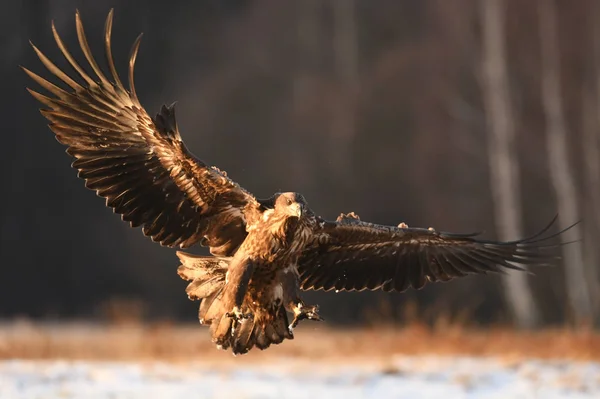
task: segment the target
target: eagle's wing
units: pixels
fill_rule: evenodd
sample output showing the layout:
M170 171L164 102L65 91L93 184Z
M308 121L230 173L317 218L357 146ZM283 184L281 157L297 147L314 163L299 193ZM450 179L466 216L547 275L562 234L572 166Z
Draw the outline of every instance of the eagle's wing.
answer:
M67 92L23 67L31 78L55 97L51 98L29 89L30 93L48 108L40 111L50 122L50 127L60 142L68 147L67 152L75 158L72 166L80 171L78 176L85 179L85 185L106 199L106 204L134 227L142 226L143 233L162 245L187 247L197 242L210 246L213 252L228 254L246 238L244 210L248 204L257 205L255 198L227 177L225 173L198 160L189 152L181 139L175 119L173 107L163 107L155 118L151 118L140 104L133 83L134 65L140 42L141 34L133 45L129 62L129 90L125 89L115 70L111 48L112 9L107 18L105 28L105 50L111 78L105 76L93 57L85 36L79 13L76 14L77 37L84 55L95 76L88 75L67 50L52 24L53 34L59 49L80 78L81 83L65 74L32 44L33 48L46 68L73 90Z
M471 274L485 274L489 272L502 272L504 268L523 270L519 265L532 265L547 264L557 258L542 251L548 247L543 241L554 236L539 238L550 226L534 236L527 239L508 242L487 241L475 238L478 234L456 234L440 232L430 229L384 226L360 221L354 214L340 216L336 222L323 222L313 241L300 258L298 267L302 289L355 291L382 289L386 291L404 291L411 287L419 290L428 282L445 281Z

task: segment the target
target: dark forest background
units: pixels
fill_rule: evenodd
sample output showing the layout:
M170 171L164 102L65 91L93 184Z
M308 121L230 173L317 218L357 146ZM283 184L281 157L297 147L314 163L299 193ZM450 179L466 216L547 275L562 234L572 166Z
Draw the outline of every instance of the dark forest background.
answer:
M51 19L74 54L79 57L74 20L75 8L80 9L90 44L101 61L104 18L114 6L113 49L119 71L125 74L129 47L139 32L145 32L136 67L136 91L149 113L154 114L162 104L177 101L178 123L187 146L200 158L227 171L232 178L261 198L280 190L302 192L317 215L333 219L341 212L355 211L365 220L394 225L400 223L457 232L486 231L485 238L499 238L507 230L528 236L543 227L560 209L567 209L564 225L583 217L584 222L576 233L585 243L574 244L571 255L580 269L564 261L560 267L537 269L526 279L540 315L538 325L598 319L598 277L599 147L599 7L594 1L446 0L334 0L74 1L1 1L0 113L2 142L0 161L0 317L69 318L105 318L117 309L153 319L195 320L197 304L186 300L185 283L177 275L175 250L160 247L118 219L77 177L63 148L54 138L25 87L30 84L18 64L49 77L27 42L31 40L62 68L66 65L53 41L50 28ZM507 299L513 288L510 278L470 277L401 294L367 293L356 294L309 293L306 301L319 303L328 322L360 323L388 315L399 320L423 311L423 318L465 318L482 323L514 320ZM496 126L509 116L493 119L496 91L506 90L514 139L509 149L519 178L515 190L519 229L503 230L504 217L494 187L506 187L492 171ZM495 17L503 29L497 36L506 51L492 58L494 31L486 30ZM505 68L506 84L491 85L495 63ZM587 292L585 312L573 299L573 286ZM563 138L563 151L552 145L551 137Z

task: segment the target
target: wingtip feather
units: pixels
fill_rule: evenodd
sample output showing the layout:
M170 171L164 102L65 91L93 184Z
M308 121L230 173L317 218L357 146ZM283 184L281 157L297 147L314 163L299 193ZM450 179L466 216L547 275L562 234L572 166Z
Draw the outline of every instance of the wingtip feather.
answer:
M134 72L135 64L137 56L143 35L143 32L138 35L138 36L134 42L131 49L129 63L129 86L131 94L134 100L139 103L139 100L135 89L134 80Z
M97 63L93 55L90 47L88 43L82 21L78 14L76 17L76 30L78 39L81 49L89 64L92 69L96 75L105 86L106 89L110 89L112 87L110 83L107 79Z
M111 9L108 14L105 23L105 29L104 37L105 47L105 55L108 66L114 82L118 88L124 92L126 91L117 73L112 52L111 40L114 11L114 9Z

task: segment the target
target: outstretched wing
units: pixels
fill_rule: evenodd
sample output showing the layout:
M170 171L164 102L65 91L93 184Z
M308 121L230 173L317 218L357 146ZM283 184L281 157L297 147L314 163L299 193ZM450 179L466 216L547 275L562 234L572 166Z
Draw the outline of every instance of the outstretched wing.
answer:
M505 269L525 270L520 265L535 265L546 264L557 258L544 252L546 239L553 237L539 238L552 223L541 232L527 239L508 242L487 241L475 238L478 234L468 234L464 235L440 232L430 229L394 227L362 222L353 214L340 216L336 222L323 222L320 231L299 260L298 266L302 289L355 291L382 289L386 291L404 291L410 288L421 289L427 282L446 281L471 274L486 274L490 272L501 272Z
M113 11L107 17L105 28L105 53L112 80L106 77L96 62L88 45L79 14L76 14L77 37L84 55L95 76L89 76L68 51L53 25L52 29L57 45L66 59L76 72L81 82L77 82L62 71L32 44L33 48L46 68L73 90L67 92L25 68L25 72L43 88L55 96L51 98L29 89L30 93L48 108L40 111L50 122L50 127L60 142L68 147L67 152L75 158L72 166L80 171L78 176L85 179L85 185L106 199L106 204L134 227L142 226L143 233L162 245L187 247L197 242L210 246L213 253L228 254L244 240L245 234L244 208L249 204L256 204L255 198L227 177L225 173L198 160L189 152L181 139L175 119L173 107L163 107L154 119L148 115L138 100L133 81L134 64L140 43L141 34L133 45L129 62L129 90L125 89L115 69L111 48L111 34Z

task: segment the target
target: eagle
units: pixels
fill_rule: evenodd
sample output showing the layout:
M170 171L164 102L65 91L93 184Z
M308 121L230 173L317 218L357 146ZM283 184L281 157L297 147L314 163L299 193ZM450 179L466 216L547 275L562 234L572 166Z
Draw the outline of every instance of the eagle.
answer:
M66 152L74 158L72 165L89 188L105 199L108 206L132 227L141 227L143 234L164 246L184 248L197 245L210 248L208 257L177 251L181 263L177 273L190 284L185 289L190 300L201 300L198 315L201 324L209 326L212 340L219 348L242 354L255 347L262 349L294 337L293 328L302 320L322 321L318 306L306 304L301 297L301 290L346 291L380 290L402 292L410 288L420 289L429 282L446 282L458 277L509 270L526 270L527 266L547 264L557 258L543 250L551 246L545 241L561 232L543 237L552 223L533 237L507 242L484 240L473 234L459 234L436 231L432 228L412 228L403 223L394 227L362 221L355 213L342 214L335 220L326 220L314 214L303 195L295 192L282 192L261 200L228 177L227 173L196 158L183 143L176 120L174 106L162 106L157 115L152 118L140 103L134 85L134 66L140 45L141 35L134 42L129 59L128 88L124 86L116 70L111 49L113 13L111 9L105 22L104 41L108 75L99 67L88 44L79 12L75 12L78 43L87 62L88 73L68 50L52 22L52 33L60 52L73 69L74 76L63 72L32 43L33 49L47 70L65 85L61 88L23 66L24 72L51 96L27 89L45 108L41 110L57 140L67 147Z

